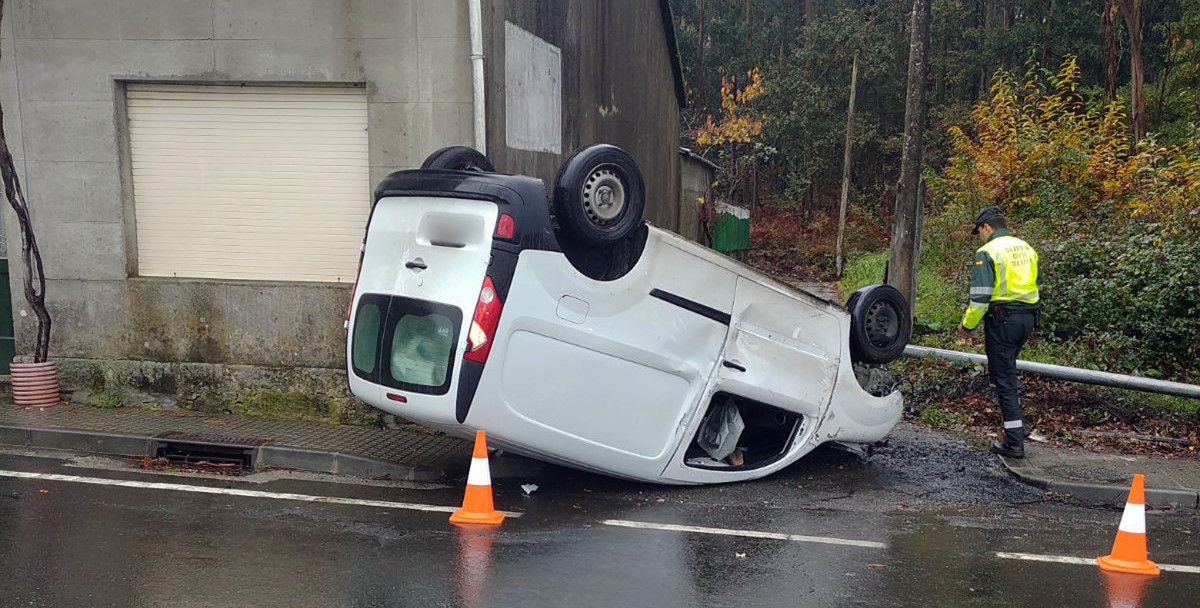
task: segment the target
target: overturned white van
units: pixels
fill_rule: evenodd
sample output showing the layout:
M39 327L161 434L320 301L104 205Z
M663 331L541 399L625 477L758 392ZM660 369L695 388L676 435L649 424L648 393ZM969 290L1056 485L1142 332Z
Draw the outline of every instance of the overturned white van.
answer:
M885 363L901 354L910 332L908 306L894 289L877 285L854 294L848 308L784 286L734 260L643 222L644 188L636 165L626 153L612 146L595 146L578 151L561 169L550 201L540 180L494 173L487 159L470 148L450 148L434 153L420 170L394 172L377 187L348 320L347 363L351 392L379 409L461 437L485 428L492 446L563 465L631 479L670 484L719 483L762 477L789 465L822 443L869 444L882 439L899 420L903 399L891 386L862 388L868 366Z

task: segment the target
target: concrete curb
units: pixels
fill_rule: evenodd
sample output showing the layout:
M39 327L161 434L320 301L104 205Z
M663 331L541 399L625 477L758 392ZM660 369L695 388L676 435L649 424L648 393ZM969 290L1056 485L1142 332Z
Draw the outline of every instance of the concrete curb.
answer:
M1047 491L1074 496L1116 507L1123 507L1129 487L1110 484L1099 484L1048 478L1031 474L1002 456L996 456L1004 468L1016 479L1031 486ZM1183 510L1200 510L1200 492L1188 490L1181 490L1146 488L1145 492L1147 503L1153 507L1166 506Z
M337 452L315 450L267 444L258 447L254 458L258 466L342 475L371 479L386 479L400 481L434 481L445 479L451 472L439 467L414 467ZM152 447L157 440L150 437L87 431L8 426L0 426L0 444L40 449L62 450L115 456L134 457L152 456Z

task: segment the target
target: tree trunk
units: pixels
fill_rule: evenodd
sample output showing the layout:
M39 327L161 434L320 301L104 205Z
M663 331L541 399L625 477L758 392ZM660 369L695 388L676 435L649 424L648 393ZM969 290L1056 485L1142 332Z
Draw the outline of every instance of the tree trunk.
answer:
M1115 100L1117 92L1117 77L1119 66L1119 55L1115 23L1115 19L1118 12L1117 0L1103 0L1104 4L1101 13L1102 28L1105 41L1106 54L1105 65L1105 88L1109 101Z
M1168 28L1164 47L1168 50L1164 53L1163 66L1158 79L1160 84L1160 88L1158 96L1158 105L1156 119L1156 124L1160 129L1165 118L1166 104L1168 95L1171 71L1174 64L1172 50L1174 43L1174 31Z
M804 22L805 26L810 25L815 22L815 16L816 8L815 4L816 0L803 0Z
M1121 7L1129 34L1130 42L1131 113L1131 122L1135 143L1144 138L1147 132L1147 121L1144 97L1144 67L1141 47L1142 43L1141 22L1141 0L1120 0Z
M34 363L41 363L47 361L51 327L51 318L46 308L44 295L46 284L42 261L30 219L29 209L20 184L3 126L3 107L0 105L0 178L3 182L5 197L14 211L18 220L22 237L22 257L24 268L24 295L37 319L37 331L34 350ZM4 12L4 0L0 0L0 20Z
M758 190L757 171L757 156L751 154L751 179L750 183L751 193L751 208L756 210L758 203L758 198L757 194Z
M810 176L810 182L806 192L806 202L803 209L802 218L810 218L815 208L815 200L816 184L815 177Z
M1050 51L1051 27L1052 20L1056 7L1055 0L1049 0L1047 4L1047 11L1043 18L1043 32L1041 64L1046 66L1049 62Z
M705 87L705 28L706 24L705 5L706 0L697 0L698 10L698 37L696 79L696 108L702 111L705 109L705 97L704 93Z
M746 52L750 52L752 45L753 19L752 0L744 0L745 39L745 46L743 50Z
M901 171L897 186L897 195L891 236L888 283L898 289L911 306L915 303L916 271L914 264L920 244L917 239L921 210L918 206L918 193L926 113L926 87L928 76L929 27L931 18L931 0L914 0L911 21L910 54L908 68L905 122L905 131L902 147Z
M853 57L850 85L846 134L844 150L841 194L839 208L839 220L836 247L835 274L838 279L842 277L844 261L844 238L846 227L847 216L848 194L850 182L856 95L857 73L857 53Z

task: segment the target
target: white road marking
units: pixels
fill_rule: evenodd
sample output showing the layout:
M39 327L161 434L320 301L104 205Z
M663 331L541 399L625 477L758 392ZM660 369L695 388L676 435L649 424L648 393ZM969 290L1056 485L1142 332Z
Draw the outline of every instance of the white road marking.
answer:
M1079 565L1096 566L1096 558L1083 558L1067 556L1046 555L1010 552L996 552L995 554L998 558ZM1164 571L1200 574L1200 566L1194 566L1163 564L1158 564L1159 568Z
M600 522L604 525L629 528L679 532L685 532L751 538L758 538L797 542L852 546L879 549L887 549L887 544L878 542L848 539L746 530L717 528L683 525L609 519Z
M0 477L63 482L132 488L175 491L191 493L236 496L243 497L382 508L431 512L453 513L457 507L424 504L289 493L283 493L169 483L87 477L71 475L0 470ZM521 513L502 511L508 518L520 518Z

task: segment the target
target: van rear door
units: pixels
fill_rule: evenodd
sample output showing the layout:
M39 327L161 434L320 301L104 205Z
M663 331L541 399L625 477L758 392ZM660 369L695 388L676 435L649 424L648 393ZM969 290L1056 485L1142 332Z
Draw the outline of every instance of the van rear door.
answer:
M488 267L498 210L495 202L433 197L386 197L377 202L369 224L360 274L352 307L350 345L348 351L351 391L373 405L394 413L433 423L454 422L457 379L472 317Z

